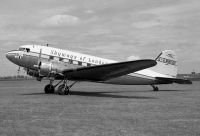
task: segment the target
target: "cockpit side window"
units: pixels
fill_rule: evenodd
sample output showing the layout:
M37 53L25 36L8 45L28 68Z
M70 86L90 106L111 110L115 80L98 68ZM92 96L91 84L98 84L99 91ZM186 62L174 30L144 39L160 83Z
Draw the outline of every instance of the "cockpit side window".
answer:
M28 48L26 48L26 52L30 52L30 49Z
M19 48L19 51L24 51L26 49L24 48Z
M19 51L30 52L30 49L28 48L19 48Z

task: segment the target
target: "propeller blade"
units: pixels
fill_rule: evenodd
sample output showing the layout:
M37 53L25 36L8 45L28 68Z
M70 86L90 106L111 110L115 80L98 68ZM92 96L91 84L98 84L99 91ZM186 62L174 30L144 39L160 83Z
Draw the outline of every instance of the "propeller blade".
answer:
M42 49L41 47L38 60L38 64L33 67L37 67L39 75L40 75L41 62Z
M38 60L38 70L40 70L41 62L42 49L41 47Z
M39 59L41 59L42 49L41 47L39 55Z

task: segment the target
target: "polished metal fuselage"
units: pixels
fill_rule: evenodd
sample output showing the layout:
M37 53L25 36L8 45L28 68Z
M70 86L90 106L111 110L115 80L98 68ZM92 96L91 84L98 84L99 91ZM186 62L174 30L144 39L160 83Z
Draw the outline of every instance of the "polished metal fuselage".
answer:
M43 55L40 57L39 53L31 52L27 52L16 50L15 50L7 53L6 56L10 61L17 65L21 67L23 67L27 70L38 70L37 66L39 61L39 59L42 63L43 61L53 63L56 70L56 71L53 72L61 73L63 70L76 68L81 67L86 67L82 65L81 65L78 63L74 64L72 60L71 62L70 60L67 62L59 61L63 59L61 58L57 60L53 60L52 61L51 56L46 57L42 57ZM132 85L142 85L161 84L159 83L164 84L153 77L136 73L132 73L132 74L122 76L108 80L104 81L101 81L99 82L111 84ZM54 78L58 80L62 80L63 78L62 76L58 76ZM71 80L73 80L72 78Z

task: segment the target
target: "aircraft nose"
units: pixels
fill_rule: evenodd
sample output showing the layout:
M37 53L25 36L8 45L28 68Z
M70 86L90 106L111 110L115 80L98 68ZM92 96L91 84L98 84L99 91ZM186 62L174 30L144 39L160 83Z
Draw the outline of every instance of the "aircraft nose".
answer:
M13 56L12 53L8 52L6 54L6 58L9 60L11 60L12 56Z
M10 51L6 53L6 58L13 63L17 65L21 65L22 61L21 59L22 57L20 55L20 51L16 50L12 50L14 51Z
M6 53L6 58L12 62L13 62L15 58L15 54L17 54L13 51L10 51Z

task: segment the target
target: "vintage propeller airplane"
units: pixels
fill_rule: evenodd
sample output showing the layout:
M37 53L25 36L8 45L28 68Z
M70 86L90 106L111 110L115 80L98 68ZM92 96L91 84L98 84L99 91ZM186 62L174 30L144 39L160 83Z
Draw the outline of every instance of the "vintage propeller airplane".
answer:
M55 87L59 86L56 92L61 95L65 95L69 94L70 89L76 82L81 81L90 81L95 82L115 84L128 85L151 85L155 91L159 91L158 90L157 84L169 84L173 83L186 84L191 84L192 82L188 80L176 78L177 74L177 59L176 55L173 51L167 50L161 52L155 60L147 59L119 62L88 55L60 49L46 46L36 45L24 45L19 47L19 49L10 51L6 54L7 59L20 67L24 67L28 75L36 77L39 82L42 78L46 77L50 80L49 84L44 87L44 92L48 94L51 93L55 93ZM53 85L54 80L60 80L59 84ZM70 85L66 84L68 80L75 81Z

